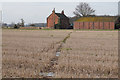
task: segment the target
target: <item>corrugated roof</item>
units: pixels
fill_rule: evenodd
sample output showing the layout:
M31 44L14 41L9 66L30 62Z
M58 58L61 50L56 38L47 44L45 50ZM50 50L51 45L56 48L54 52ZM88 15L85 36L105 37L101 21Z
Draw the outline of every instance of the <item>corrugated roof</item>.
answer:
M112 16L104 17L99 16L101 17L97 16L98 17L94 16L96 17L82 17L75 21L84 22L105 22L116 21L117 17L113 16L115 17Z
M55 13L58 17L62 18L66 18L67 17L63 14L59 13Z

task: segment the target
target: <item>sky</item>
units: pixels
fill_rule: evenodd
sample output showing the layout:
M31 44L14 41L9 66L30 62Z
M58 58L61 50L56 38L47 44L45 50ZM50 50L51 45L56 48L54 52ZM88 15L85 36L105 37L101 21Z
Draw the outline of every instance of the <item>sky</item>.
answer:
M0 26L1 28L2 19L1 21L2 17L2 6L0 2Z
M120 0L0 0L0 2L116 2L120 1Z
M118 15L120 15L120 0L118 3Z
M66 16L71 17L75 16L74 15L73 12L75 9L76 5L78 5L80 1L72 2L73 1L71 0L71 2L2 2L2 21L6 23L12 23L12 22L16 23L20 22L20 19L23 18L26 24L27 23L46 23L46 21L47 17L51 14L53 9L55 8L55 12L60 13L61 13L62 10L66 11L65 12ZM118 14L118 3L117 1L115 2L87 2L92 8L96 10L95 14L98 15L110 15L114 16Z

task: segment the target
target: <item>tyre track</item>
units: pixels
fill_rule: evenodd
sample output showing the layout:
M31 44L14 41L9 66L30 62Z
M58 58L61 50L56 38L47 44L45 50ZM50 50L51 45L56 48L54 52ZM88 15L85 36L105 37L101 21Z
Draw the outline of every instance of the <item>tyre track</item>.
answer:
M56 68L55 66L58 65L58 59L60 55L62 47L63 47L63 44L65 44L67 40L70 36L72 32L68 33L68 34L63 40L58 43L55 43L60 45L56 48L56 54L51 60L50 58L50 63L49 61L48 66L43 69L44 70L40 72L40 76L42 76L44 78L48 78L52 77L50 78L54 77L55 72Z

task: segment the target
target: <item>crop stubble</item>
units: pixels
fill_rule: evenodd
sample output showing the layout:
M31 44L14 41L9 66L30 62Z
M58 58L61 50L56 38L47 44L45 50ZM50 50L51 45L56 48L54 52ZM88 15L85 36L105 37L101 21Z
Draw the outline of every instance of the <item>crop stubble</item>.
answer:
M3 40L2 47L2 76L7 78L12 77L41 77L39 78L43 77L39 75L40 72L47 71L43 69L45 69L49 66L50 60L55 57L56 51L60 44L71 31L73 32L63 45L61 49L61 53L58 59L57 64L58 65L54 65L55 69L55 78L61 78L59 77L66 78L86 78L88 77L93 78L102 77L100 78L109 77L118 77L118 32L116 31L87 31L57 30L3 30L3 37L2 42Z

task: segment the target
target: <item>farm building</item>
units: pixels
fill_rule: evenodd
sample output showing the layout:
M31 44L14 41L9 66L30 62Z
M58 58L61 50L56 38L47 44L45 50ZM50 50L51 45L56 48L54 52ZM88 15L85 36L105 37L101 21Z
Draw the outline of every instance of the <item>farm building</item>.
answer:
M120 26L119 27L120 21L120 17L116 16L95 16L93 17L82 17L75 21L74 24L74 29L118 29Z
M55 29L68 29L70 24L69 23L69 19L64 13L64 11L63 11L60 13L55 13L55 8L52 12L52 14L50 14L47 18L47 27Z

